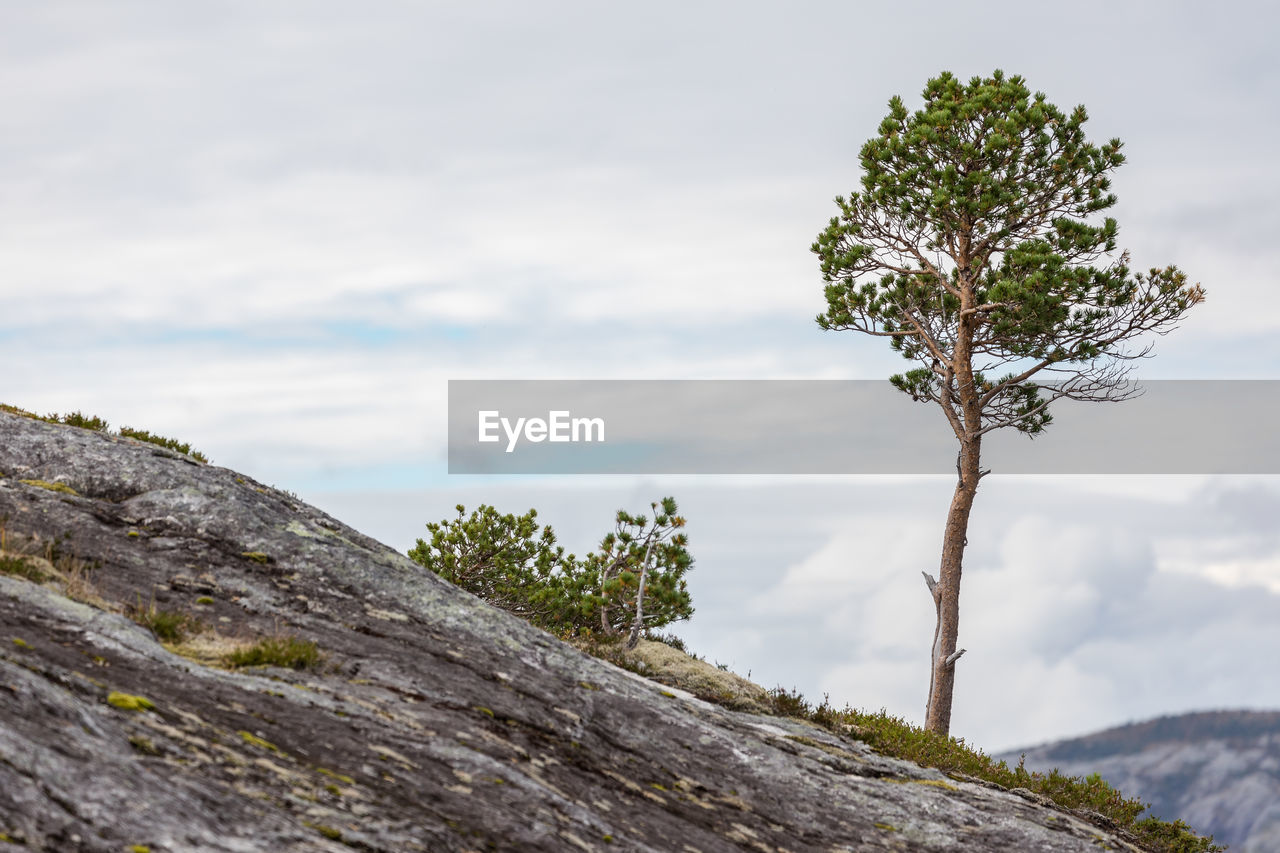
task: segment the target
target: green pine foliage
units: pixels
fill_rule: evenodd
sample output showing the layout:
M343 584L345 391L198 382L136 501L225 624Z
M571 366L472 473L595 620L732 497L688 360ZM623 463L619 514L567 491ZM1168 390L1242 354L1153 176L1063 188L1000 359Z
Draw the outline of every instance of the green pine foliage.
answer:
M629 646L634 646L641 632L665 626L676 618L685 618L693 612L683 576L693 562L687 550L688 538L682 531L686 523L672 497L651 504L652 518L619 510L615 520L615 528L602 539L599 552L589 554L584 567L597 593L595 597L602 632L611 633L630 628Z
M973 77L967 84L947 71L926 83L923 107L912 113L896 95L877 133L860 150L861 190L835 199L839 210L811 247L820 260L828 309L816 319L822 329L848 329L888 338L891 347L919 366L891 378L895 385L914 398L952 405L962 397L969 374L980 392L983 426L1010 426L1035 436L1051 421L1046 403L1054 396L1095 399L1118 379L1117 365L1148 352L1126 348L1126 342L1145 333L1165 334L1204 294L1174 266L1133 272L1126 252L1107 262L1117 245L1117 220L1096 216L1116 204L1108 175L1124 162L1119 138L1096 145L1085 138L1086 109L1081 105L1066 113L1026 87L1022 78L996 71L988 78ZM1072 386L1048 392L1029 379L1041 373Z
M465 506L459 504L456 519L426 524L431 536L430 542L419 539L407 556L448 581L543 628L574 621L576 615L569 612L577 601L582 588L577 576L575 557L557 545L553 529L549 526L539 529L536 510L530 509L525 515L501 514L492 506L482 505L468 517Z
M636 628L645 632L691 616L694 609L683 576L693 564L675 501L669 497L652 504L653 516L633 515L621 509L616 516L614 529L604 536L599 550L579 559L558 546L552 527L539 527L534 508L523 515L501 514L492 506L482 505L468 516L464 505L457 505L457 518L426 524L431 540L419 540L408 553L411 559L450 582L552 633L571 634L594 631L612 634Z

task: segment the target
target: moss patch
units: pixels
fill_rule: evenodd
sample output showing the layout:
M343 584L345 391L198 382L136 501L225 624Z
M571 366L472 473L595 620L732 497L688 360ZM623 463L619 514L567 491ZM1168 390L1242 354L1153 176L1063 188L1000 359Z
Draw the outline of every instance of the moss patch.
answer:
M240 730L238 733L243 740L249 744L277 753L282 752L277 746L245 730Z
M863 761L861 757L853 753L830 744L806 736L796 735L786 735L786 739L814 748L843 759L854 761Z
M150 756L158 756L162 753L149 738L139 735L129 737L129 744L139 753Z
M106 697L109 704L117 708L134 711L146 711L155 709L154 703L144 697L113 691Z
M316 768L318 773L337 779L348 785L354 785L354 779L350 776L338 773L329 769L321 767Z
M322 824L306 822L306 825L310 827L323 836L331 840L340 841L344 838L341 831L335 828Z
M43 488L47 490L67 494L74 496L78 496L78 492L64 483L57 483L36 479L23 479L19 481L27 485Z
M905 778L885 778L884 781L896 784L915 784L936 787L951 791L959 790L956 786L942 780Z
M628 650L621 638L603 638L570 639L573 643L589 653L663 684L681 689L701 699L734 709L755 713L768 713L769 701L764 688L734 673L721 669L696 658L665 642L641 639L635 648ZM663 695L675 698L669 691L663 691Z

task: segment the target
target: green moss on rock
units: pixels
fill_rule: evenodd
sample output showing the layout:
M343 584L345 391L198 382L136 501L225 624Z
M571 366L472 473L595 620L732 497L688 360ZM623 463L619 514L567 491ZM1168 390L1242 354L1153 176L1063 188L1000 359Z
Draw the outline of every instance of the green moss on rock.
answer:
M155 710L155 704L144 697L115 691L111 691L106 699L111 706L125 710L138 711Z

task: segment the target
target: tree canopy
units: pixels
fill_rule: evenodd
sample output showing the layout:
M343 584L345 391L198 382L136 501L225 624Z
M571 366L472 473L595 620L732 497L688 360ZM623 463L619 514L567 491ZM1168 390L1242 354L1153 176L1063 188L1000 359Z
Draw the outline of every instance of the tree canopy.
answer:
M1096 216L1116 204L1109 175L1125 161L1119 138L1096 145L1085 138L1086 109L1078 105L1068 115L1026 87L1022 78L997 72L965 83L945 72L925 86L923 107L913 113L895 95L877 133L861 148L862 191L835 198L840 211L811 247L820 259L828 308L817 320L822 329L849 329L889 338L894 349L921 365L891 378L895 385L917 399L939 402L956 416L948 418L956 432L984 432L1008 425L1034 435L1050 422L1047 404L1052 398L1121 399L1132 393L1124 363L1147 354L1151 346L1128 346L1145 333L1165 334L1204 293L1173 266L1133 272L1127 252L1108 260L1117 247L1117 220ZM964 424L955 386L971 369L984 423ZM1039 373L1053 388L1028 381Z
M640 633L688 618L694 612L684 576L694 563L675 500L668 497L651 504L653 516L635 515L619 509L613 530L604 535L598 550L581 559L564 552L550 526L539 528L534 508L523 515L501 514L491 506L482 505L468 517L464 506L458 504L456 519L427 524L431 541L418 540L408 557L441 577L551 632L565 634L594 631L612 635L628 629L633 646Z

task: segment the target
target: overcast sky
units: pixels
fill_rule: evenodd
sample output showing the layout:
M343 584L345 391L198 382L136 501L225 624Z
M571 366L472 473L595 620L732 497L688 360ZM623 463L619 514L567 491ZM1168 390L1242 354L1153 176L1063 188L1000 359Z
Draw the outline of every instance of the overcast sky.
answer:
M936 571L949 478L449 478L444 463L445 381L464 378L884 378L902 364L879 340L816 329L823 288L809 244L859 177L856 153L898 93L914 108L926 79L947 68L965 78L1003 67L1064 108L1085 103L1093 139L1123 138L1128 162L1115 176L1121 239L1139 269L1176 262L1209 296L1143 367L1144 378L1280 379L1280 242L1276 13L1266 4L998 4L504 3L0 2L0 360L0 401L42 411L78 409L189 441L219 463L296 492L401 550L460 501L519 512L533 505L580 552L607 530L613 510L674 493L689 519L696 617L681 630L694 650L763 681L921 720L933 613L919 571ZM1280 688L1266 667L1280 655L1280 481L1275 478L1003 478L994 475L979 492L966 566L954 732L993 751L1165 712L1224 707L1280 707Z

